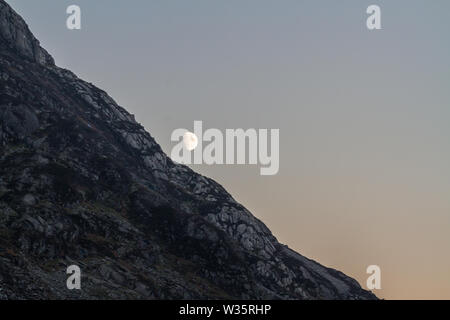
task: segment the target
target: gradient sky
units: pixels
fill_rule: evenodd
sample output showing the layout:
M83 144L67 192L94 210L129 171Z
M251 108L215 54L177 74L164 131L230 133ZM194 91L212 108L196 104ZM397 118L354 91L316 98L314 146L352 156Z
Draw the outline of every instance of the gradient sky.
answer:
M34 33L60 66L70 69L82 78L104 89L121 105L135 115L169 155L172 145L170 135L175 128L192 129L194 120L203 120L204 128L280 128L280 170L277 176L260 176L258 166L192 166L195 170L215 179L268 226L279 240L302 254L354 277L365 287L367 265L380 265L382 273L382 290L374 291L378 296L389 299L411 299L450 298L450 2L446 0L423 1L403 0L392 1L370 0L320 1L210 0L132 1L100 0L7 0L26 20ZM78 4L82 10L82 31L70 31L65 28L66 6ZM378 4L382 11L382 31L368 31L365 25L367 6Z

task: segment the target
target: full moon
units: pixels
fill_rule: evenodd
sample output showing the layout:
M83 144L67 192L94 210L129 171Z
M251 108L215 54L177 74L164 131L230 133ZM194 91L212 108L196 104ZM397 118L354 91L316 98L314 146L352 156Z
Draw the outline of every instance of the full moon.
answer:
M198 143L198 139L196 135L194 133L187 131L183 136L183 142L185 147L188 151L192 151L193 150L197 147Z

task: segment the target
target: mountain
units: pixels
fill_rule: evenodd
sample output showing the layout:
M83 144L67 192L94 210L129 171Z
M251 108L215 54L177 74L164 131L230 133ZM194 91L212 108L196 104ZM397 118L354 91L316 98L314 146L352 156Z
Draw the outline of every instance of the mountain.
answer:
M287 299L377 299L373 294L362 289L355 280L306 258L278 242L267 227L234 199L217 183L168 158L155 141L134 118L103 91L80 79L70 71L57 67L53 59L32 34L23 20L4 0L0 2L0 299ZM68 290L66 268L75 264L81 268L81 290Z

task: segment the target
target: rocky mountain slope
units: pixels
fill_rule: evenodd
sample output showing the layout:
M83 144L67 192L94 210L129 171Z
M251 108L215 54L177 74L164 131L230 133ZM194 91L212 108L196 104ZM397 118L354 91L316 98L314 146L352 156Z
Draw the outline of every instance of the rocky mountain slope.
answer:
M362 289L356 281L335 270L324 267L279 243L267 227L236 201L217 183L171 161L154 140L130 114L114 102L105 92L78 78L71 72L55 66L53 59L39 44L23 21L4 0L0 0L0 299L113 299L117 298L162 299L232 298L265 299L377 299L373 294ZM82 273L81 290L68 290L66 286L66 267L78 264Z

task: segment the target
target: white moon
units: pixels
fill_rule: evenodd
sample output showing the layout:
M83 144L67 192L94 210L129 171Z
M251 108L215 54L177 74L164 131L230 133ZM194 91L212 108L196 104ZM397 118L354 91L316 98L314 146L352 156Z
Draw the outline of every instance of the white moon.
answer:
M185 147L188 151L192 151L193 150L197 147L198 143L198 139L196 135L194 133L187 131L183 136L183 142Z

